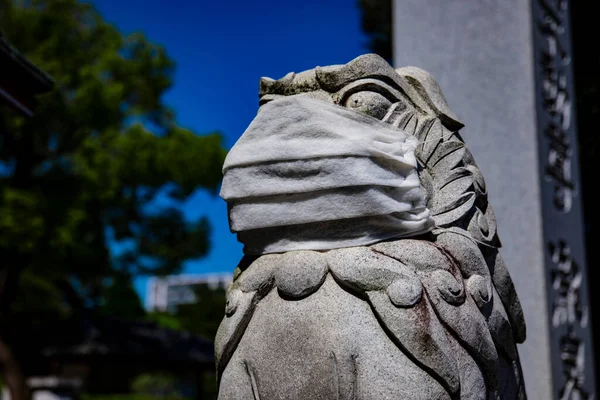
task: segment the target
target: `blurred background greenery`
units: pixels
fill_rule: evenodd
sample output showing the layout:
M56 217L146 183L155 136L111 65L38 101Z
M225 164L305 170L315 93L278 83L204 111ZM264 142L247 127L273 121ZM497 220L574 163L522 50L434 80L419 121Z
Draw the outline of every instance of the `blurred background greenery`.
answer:
M140 33L124 37L116 28L104 21L91 5L73 0L25 1L1 0L0 24L4 38L31 62L54 80L54 89L40 97L33 116L25 116L4 107L0 114L0 248L2 256L2 311L0 323L0 363L9 392L15 400L27 398L26 376L60 374L42 354L51 346L66 348L82 344L99 317L107 316L156 321L156 329L161 326L198 333L211 341L219 315L210 316L216 320L201 324L202 310L192 322L190 308L172 316L147 315L132 287L132 278L139 274L166 275L177 273L183 261L205 255L208 250L209 227L205 219L187 222L176 205L200 187L215 193L221 178L220 169L226 153L219 133L199 134L178 126L173 113L162 101L161 96L171 86L174 64L163 48L150 42ZM127 250L114 257L108 249L111 242L128 242ZM154 202L158 191L167 192L172 203L158 206ZM216 291L221 300L209 306L216 314L223 309L223 291ZM130 388L141 395L142 380Z

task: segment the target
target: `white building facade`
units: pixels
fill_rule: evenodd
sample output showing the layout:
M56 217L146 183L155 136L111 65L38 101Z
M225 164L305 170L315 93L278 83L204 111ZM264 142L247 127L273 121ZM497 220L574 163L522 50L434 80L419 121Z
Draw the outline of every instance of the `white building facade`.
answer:
M212 288L216 288L221 287L226 288L232 281L233 274L229 273L215 273L213 274L201 274L177 275L160 278L150 278L147 284L146 301L146 308L151 311L172 311L177 305L193 303L195 300L194 288L200 285L207 285Z

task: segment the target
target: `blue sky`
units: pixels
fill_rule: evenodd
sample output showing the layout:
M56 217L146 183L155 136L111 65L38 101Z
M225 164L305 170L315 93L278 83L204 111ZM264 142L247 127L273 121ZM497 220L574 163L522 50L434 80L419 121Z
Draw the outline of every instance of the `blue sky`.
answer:
M175 110L179 124L200 134L219 131L223 134L228 150L233 145L256 114L258 103L258 83L261 76L279 78L291 71L297 72L320 65L343 64L366 52L366 39L360 30L360 16L356 0L313 0L291 1L259 0L252 1L158 0L100 0L92 2L105 18L125 33L142 32L153 42L163 45L177 66L174 77L174 84L163 100ZM193 219L206 214L213 228L211 254L200 260L186 262L183 273L232 272L242 254L242 246L230 232L227 222L225 201L200 190L186 204L184 210L187 217ZM137 279L136 286L138 293L145 299L146 279Z

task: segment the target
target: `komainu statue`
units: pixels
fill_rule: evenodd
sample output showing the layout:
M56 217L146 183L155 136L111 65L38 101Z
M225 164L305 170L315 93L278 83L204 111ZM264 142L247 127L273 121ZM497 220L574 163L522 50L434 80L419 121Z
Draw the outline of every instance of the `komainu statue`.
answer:
M494 213L488 201L484 179L458 131L463 125L450 110L437 83L426 71L413 67L395 69L377 55L368 53L344 65L321 67L275 79L261 78L259 113L226 157L221 195L227 201L230 227L244 245L244 255L234 273L234 280L228 290L225 314L215 341L220 400L255 399L265 400L502 399L526 399L517 346L526 339L523 312L501 254Z

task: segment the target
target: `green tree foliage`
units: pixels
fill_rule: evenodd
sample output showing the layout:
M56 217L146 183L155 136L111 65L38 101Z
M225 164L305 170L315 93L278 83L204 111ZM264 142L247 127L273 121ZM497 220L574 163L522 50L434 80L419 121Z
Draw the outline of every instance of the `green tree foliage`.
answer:
M5 268L23 272L21 290L15 297L11 313L1 323L5 342L17 342L22 329L32 329L36 324L74 316L78 307L94 307L107 313L133 315L140 314L139 301L131 289L131 277L141 274L172 274L178 271L183 261L205 255L209 249L207 220L186 221L179 206L198 188L215 191L221 179L220 171L225 154L219 134L201 135L177 125L173 111L162 102L162 94L171 86L174 64L162 47L150 42L140 33L124 37L115 27L105 22L92 5L74 0L0 0L0 26L8 40L31 61L55 79L55 90L42 96L33 118L20 117L10 110L0 109L0 250ZM118 243L119 254L112 254L110 248Z
M132 285L130 277L126 274L121 274L114 272L112 277L106 282L108 282L103 288L103 300L97 307L98 312L103 315L113 315L131 318L139 318L144 317L146 313L142 305L139 297Z

